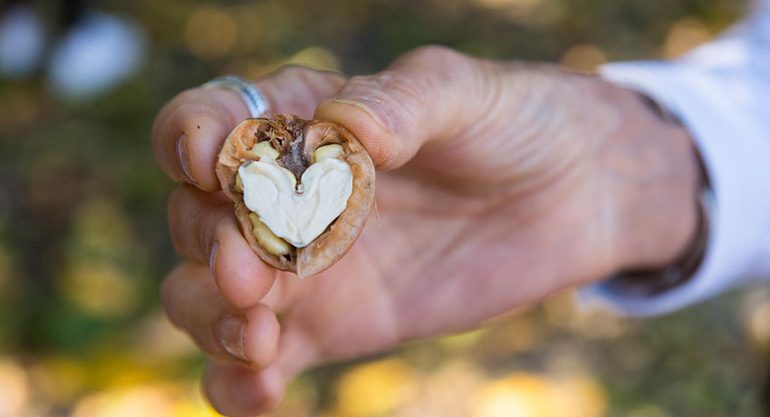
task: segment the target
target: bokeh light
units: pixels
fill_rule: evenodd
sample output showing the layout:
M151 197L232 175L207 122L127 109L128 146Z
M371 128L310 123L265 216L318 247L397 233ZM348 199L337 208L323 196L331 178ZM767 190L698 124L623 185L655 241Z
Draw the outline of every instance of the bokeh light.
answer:
M560 59L560 64L570 69L581 72L588 73L595 72L596 68L603 64L607 63L608 59L606 55L597 45L591 44L579 44L569 48Z
M45 357L31 367L30 372L39 395L54 406L65 406L73 402L86 392L88 384L89 371L84 364L72 358L62 357Z
M565 379L559 380L537 375L517 373L500 380L491 382L477 392L471 407L471 417L559 417L567 415L575 417L601 417L606 409L606 395L602 387L594 381L587 379Z
M27 372L21 366L11 360L0 357L0 415L12 417L22 416L22 412L28 403L30 395L30 389Z
M358 417L366 417L382 415L394 410L415 392L413 370L403 361L394 358L366 364L355 367L343 375L340 381L337 396L337 409L341 416Z
M65 269L59 283L63 296L85 311L98 316L109 317L123 316L132 312L138 307L141 282L132 273L132 269L138 265L141 254L134 251L134 246L126 216L118 205L113 202L97 197L84 203L77 211L74 217L72 234L69 242Z
M675 58L708 41L713 37L703 23L696 19L688 17L678 21L672 26L665 41L664 50L664 55L669 58Z
M326 48L318 47L309 47L300 51L285 62L287 64L304 66L320 70L333 71L341 71L341 64L339 58L332 52Z
M126 417L145 416L172 417L175 411L174 406L179 394L166 387L149 385L135 388L122 389L103 392L86 397L79 401L73 410L72 417Z
M217 58L226 54L235 46L238 35L238 27L236 19L222 10L206 7L201 7L193 12L188 18L185 29L185 37L186 43L190 51L199 57L206 59Z

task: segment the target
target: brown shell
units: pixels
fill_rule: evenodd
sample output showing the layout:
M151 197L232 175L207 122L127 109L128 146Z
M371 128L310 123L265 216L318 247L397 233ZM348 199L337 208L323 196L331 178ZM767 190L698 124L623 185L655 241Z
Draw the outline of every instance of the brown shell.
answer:
M368 216L374 197L375 171L370 157L359 141L345 128L335 123L318 120L307 121L291 115L275 115L275 119L249 119L239 124L226 139L219 155L216 172L224 193L235 202L235 213L247 242L263 261L279 269L294 272L303 277L321 272L337 262L350 248L361 232ZM252 226L248 217L249 211L243 201L243 195L235 190L235 179L239 167L247 161L260 160L249 150L259 141L270 140L274 148L280 151L278 163L292 172L298 179L308 166L315 149L321 146L335 143L343 146L345 154L342 158L351 168L353 179L352 193L342 214L318 237L305 248L293 248L287 256L278 256L271 254L261 247L252 233Z

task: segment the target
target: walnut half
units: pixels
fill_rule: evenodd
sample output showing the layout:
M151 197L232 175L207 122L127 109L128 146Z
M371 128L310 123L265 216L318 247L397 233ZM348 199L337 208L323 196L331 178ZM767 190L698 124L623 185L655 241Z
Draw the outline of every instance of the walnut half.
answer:
M307 121L291 115L276 115L274 119L249 119L239 124L228 136L219 154L216 172L224 192L235 204L235 213L245 237L254 251L267 263L279 269L294 272L301 278L318 273L330 267L348 251L362 230L374 198L374 168L370 157L355 137L343 127L331 122L315 120Z

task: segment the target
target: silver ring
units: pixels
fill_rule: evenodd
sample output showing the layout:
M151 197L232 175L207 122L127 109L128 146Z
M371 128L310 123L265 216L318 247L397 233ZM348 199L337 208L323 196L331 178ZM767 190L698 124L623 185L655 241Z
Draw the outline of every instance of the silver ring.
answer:
M263 93L256 87L242 78L234 75L226 75L212 79L201 87L206 88L226 88L238 92L247 106L252 118L257 118L263 116L269 110L269 105Z

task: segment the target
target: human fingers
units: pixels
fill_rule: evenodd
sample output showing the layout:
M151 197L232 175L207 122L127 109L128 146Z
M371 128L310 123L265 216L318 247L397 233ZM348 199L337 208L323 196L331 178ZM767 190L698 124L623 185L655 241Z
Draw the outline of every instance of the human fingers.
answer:
M192 263L184 263L172 271L163 282L161 293L163 306L167 315L173 324L189 334L202 351L213 358L238 364L256 369L262 369L272 364L277 354L280 326L274 312L262 303L245 309L239 309L231 305L219 291L208 270L205 266Z
M203 379L203 390L214 408L222 414L233 417L253 416L269 412L275 409L282 399L286 384L300 372L314 364L318 356L313 340L297 327L293 327L289 324L281 330L277 359L265 369L257 370L246 369L230 362L212 360Z
M221 414L230 417L252 417L275 409L284 395L286 380L277 367L272 367L256 372L232 363L213 360L209 364L203 379L203 391L214 409Z
M214 191L220 188L214 169L217 156L222 143L231 130L239 123L250 116L246 105L238 93L225 89L196 87L180 93L160 110L152 128L152 140L157 160L164 171L175 180L195 185L205 191ZM269 112L294 114L310 119L317 104L337 90L344 81L342 75L294 66L288 66L254 82L264 94L269 104Z
M191 186L182 186L170 196L168 215L172 241L178 253L187 258L199 263L208 265L216 283L225 298L236 307L244 308L256 304L267 294L274 282L277 271L258 258L242 235L233 211L232 202L221 193L213 194L203 192Z
M382 169L391 169L399 167L408 161L427 143L453 137L466 130L484 113L499 92L498 78L499 72L496 64L457 52L445 47L429 46L419 48L399 58L384 71L373 75L351 77L335 95L322 102L316 110L315 117L336 122L348 128L362 143L372 157L376 167Z

